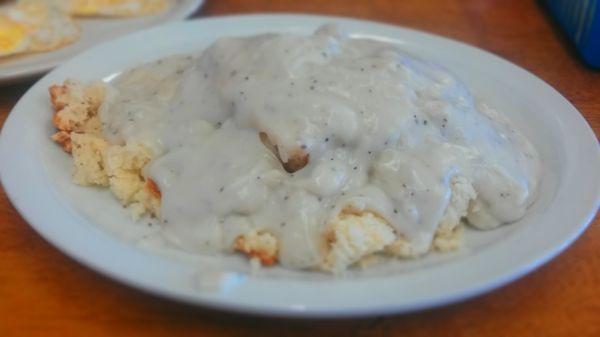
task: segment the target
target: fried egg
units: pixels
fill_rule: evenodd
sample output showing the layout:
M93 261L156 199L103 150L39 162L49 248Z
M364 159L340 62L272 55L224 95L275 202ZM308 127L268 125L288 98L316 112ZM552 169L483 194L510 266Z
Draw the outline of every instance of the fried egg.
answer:
M63 10L72 15L77 16L113 16L120 17L150 15L160 13L168 8L172 0L54 0Z
M75 22L66 14L56 7L45 1L33 0L23 0L12 4L5 6L0 9L0 57L29 52L37 52L53 50L73 42L79 37L80 31Z

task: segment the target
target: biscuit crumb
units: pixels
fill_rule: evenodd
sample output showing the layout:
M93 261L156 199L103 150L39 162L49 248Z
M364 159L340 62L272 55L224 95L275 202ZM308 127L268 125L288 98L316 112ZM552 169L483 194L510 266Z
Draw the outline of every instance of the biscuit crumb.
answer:
M277 262L279 246L278 239L269 232L252 230L251 231L236 238L234 242L234 250L244 253L253 259L258 259L262 265L272 265Z
M394 231L385 219L371 212L351 213L343 211L329 224L329 230L326 235L327 240L329 243L329 250L320 268L337 273L341 272L350 266L374 253L382 251L388 245L393 242L396 238Z
M147 211L154 216L159 216L160 202L160 191L156 183L142 175L142 168L152 160L152 152L145 146L138 144L128 144L120 146L118 145L111 146L107 149L106 156L106 168L109 179L109 187L112 192L119 200L124 205L136 204L132 210L132 216L137 219ZM144 212L141 211L140 207L144 207Z
M84 186L108 186L109 180L107 173L105 169L104 159L108 146L108 142L100 137L84 133L72 133L70 137L70 142L72 142L72 153L74 166L73 173L73 181L77 184Z
M70 153L72 152L72 145L71 136L69 132L63 131L59 131L52 135L51 138L52 140L61 145L61 146L65 152Z
M476 193L471 184L466 178L459 176L455 176L450 180L451 195L449 203L435 233L429 250L435 250L445 252L459 249L462 243L462 236L463 232L461 224L461 219L467 215L471 201L476 198ZM386 247L386 251L390 254L402 258L415 258L427 252L417 251L406 238L400 235L397 241Z
M101 82L96 82L85 84L75 80L66 80L60 85L53 85L49 89L51 103L55 112L52 119L53 123L58 130L51 138L62 147L65 152L72 154L74 166L73 173L73 181L79 185L90 186L94 185L108 187L124 206L130 206L132 216L135 220L147 213L159 217L160 205L160 191L157 184L143 176L142 169L152 158L152 152L147 148L138 144L112 145L104 138L99 114L99 110L105 97L107 86Z
M96 82L86 85L74 80L67 80L61 85L54 85L49 88L51 98L51 102L55 112L53 119L53 123L59 130L69 132L90 133L101 134L101 123L98 116L98 110L104 98L105 92L105 85L100 82Z

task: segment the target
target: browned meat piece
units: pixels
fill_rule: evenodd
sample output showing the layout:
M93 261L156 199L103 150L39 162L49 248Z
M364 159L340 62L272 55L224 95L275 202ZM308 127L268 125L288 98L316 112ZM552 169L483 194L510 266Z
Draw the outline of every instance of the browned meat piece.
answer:
M279 160L286 171L290 173L296 172L304 167L308 164L310 155L300 148L293 150L290 157L285 163L281 158L279 151L278 146L273 144L266 132L260 132L259 136L262 142Z

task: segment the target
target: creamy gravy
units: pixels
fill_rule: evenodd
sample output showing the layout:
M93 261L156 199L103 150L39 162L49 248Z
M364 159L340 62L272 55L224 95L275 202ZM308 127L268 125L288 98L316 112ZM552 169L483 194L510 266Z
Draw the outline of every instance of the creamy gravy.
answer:
M234 238L252 228L268 230L281 240L279 262L287 268L317 267L323 258L324 246L323 232L329 220L348 205L380 214L420 252L426 252L450 198L450 179L455 176L465 177L478 193L467 220L475 227L490 228L519 219L534 199L539 177L539 158L533 147L508 121L486 105L477 101L457 78L441 67L410 57L389 44L370 40L347 38L328 25L309 37L270 34L240 38L222 38L198 55L171 57L127 71L115 80L100 111L106 134L113 142L140 142L153 149L156 158L145 171L161 188L164 233L171 243L187 251L214 252L231 250ZM277 145L281 159L286 162L298 148L309 155L308 165L293 174L286 172L278 159L259 139L258 132L265 132Z

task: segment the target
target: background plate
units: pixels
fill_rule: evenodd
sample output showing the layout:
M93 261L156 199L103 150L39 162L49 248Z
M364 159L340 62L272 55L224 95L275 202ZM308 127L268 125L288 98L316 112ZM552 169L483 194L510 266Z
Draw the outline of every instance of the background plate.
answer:
M133 18L124 18L104 19L100 18L86 19L75 19L81 28L81 37L73 43L64 47L50 52L21 55L0 60L0 84L11 82L44 73L86 49L97 44L122 35L170 21L183 19L191 15L203 4L204 0L176 0L174 5L166 11L157 15ZM113 57L114 51L106 55L106 57Z

